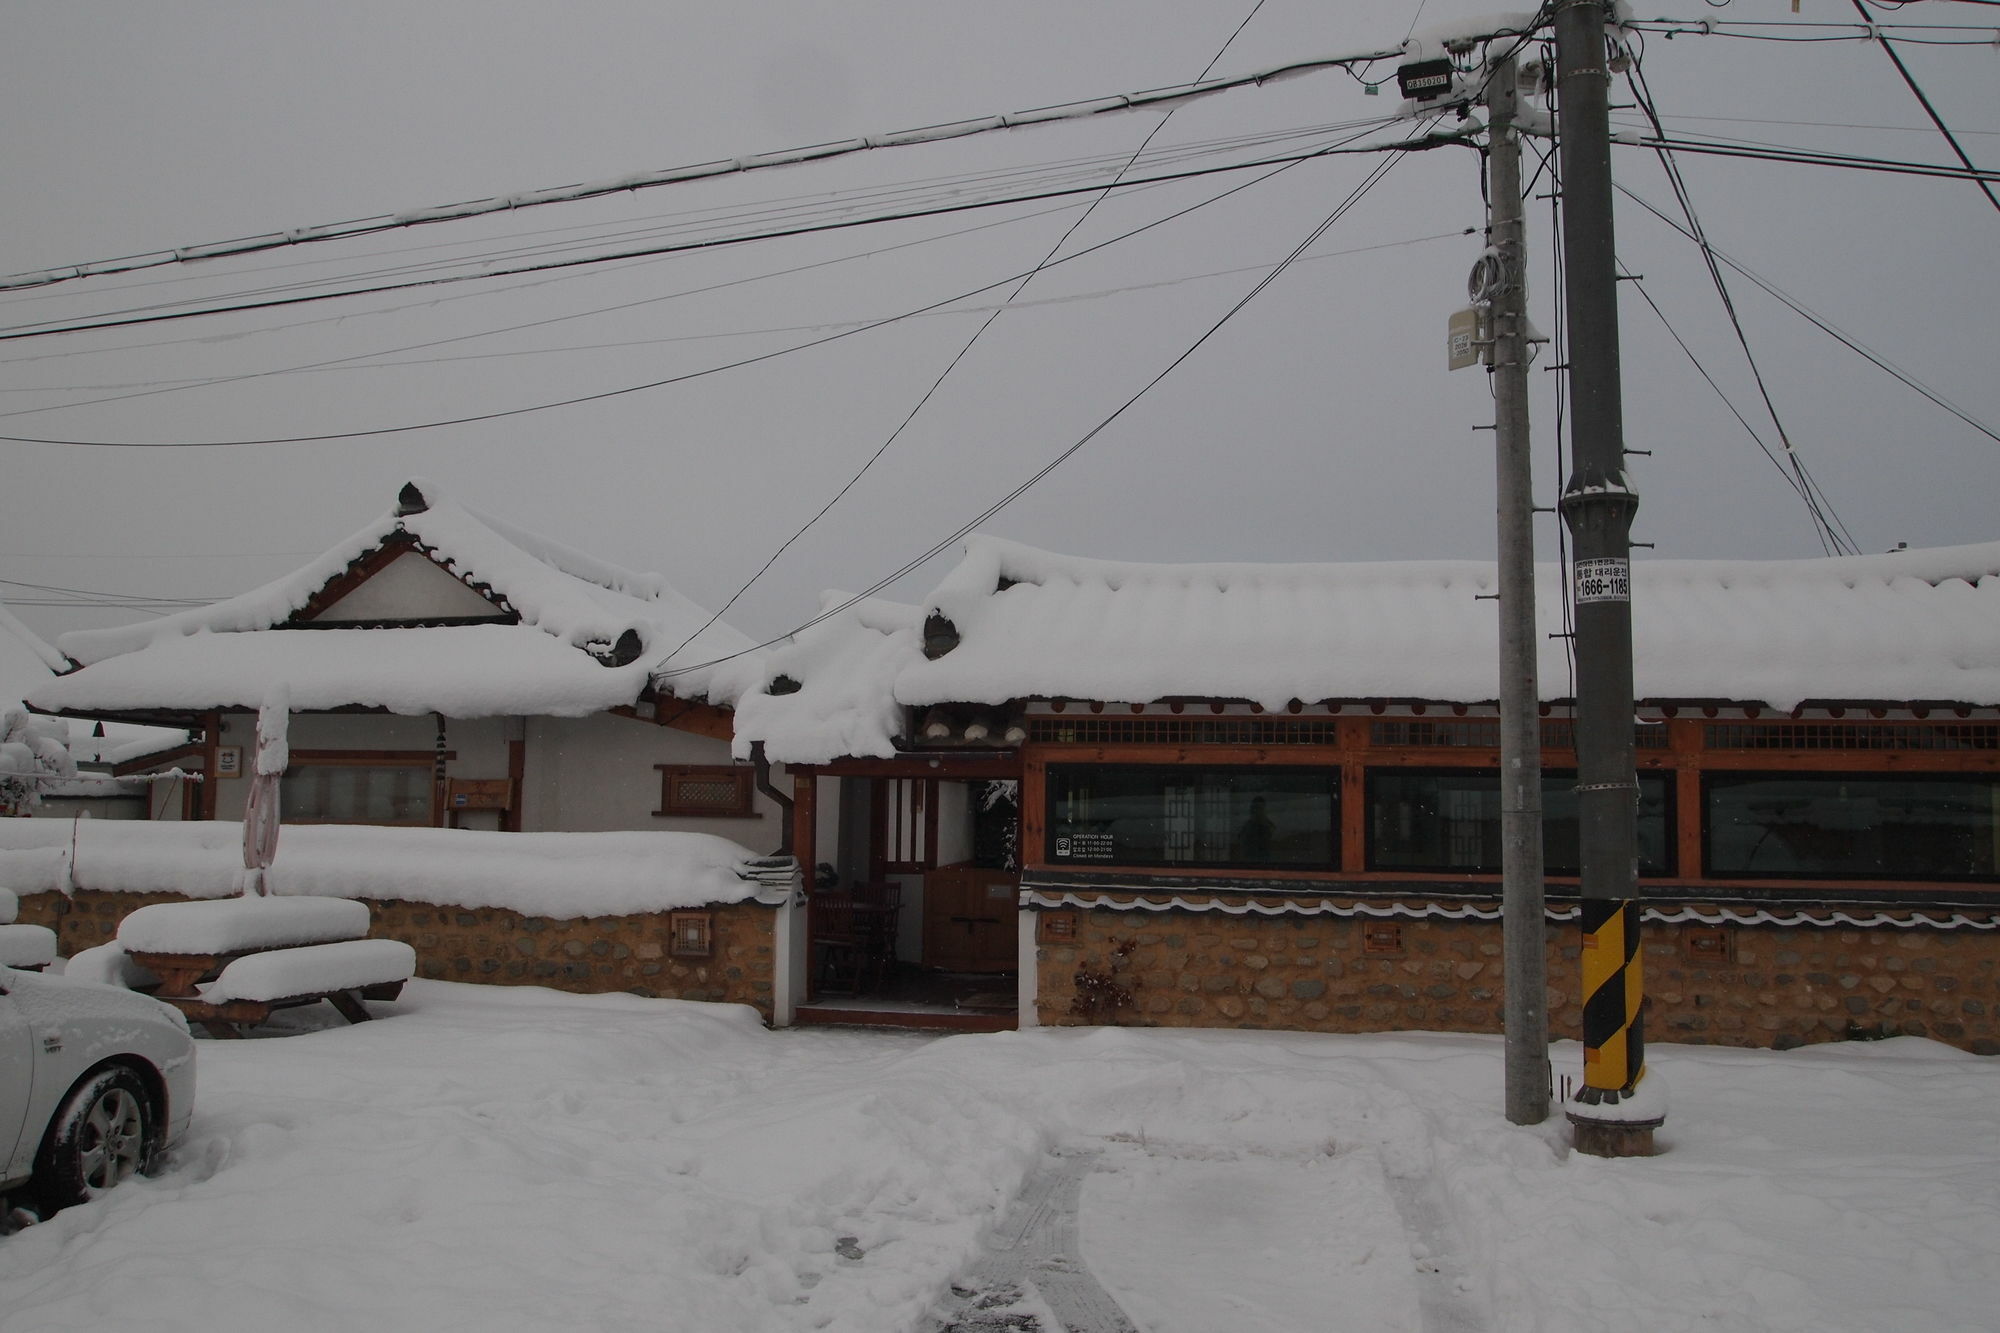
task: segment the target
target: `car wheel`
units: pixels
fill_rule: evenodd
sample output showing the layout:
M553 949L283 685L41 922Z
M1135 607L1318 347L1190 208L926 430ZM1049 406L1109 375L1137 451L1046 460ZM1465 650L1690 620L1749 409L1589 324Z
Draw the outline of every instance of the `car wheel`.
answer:
M89 1199L127 1179L146 1165L152 1131L150 1107L142 1085L132 1072L121 1067L98 1070L78 1084L65 1099L49 1129L37 1175L43 1202L51 1212Z

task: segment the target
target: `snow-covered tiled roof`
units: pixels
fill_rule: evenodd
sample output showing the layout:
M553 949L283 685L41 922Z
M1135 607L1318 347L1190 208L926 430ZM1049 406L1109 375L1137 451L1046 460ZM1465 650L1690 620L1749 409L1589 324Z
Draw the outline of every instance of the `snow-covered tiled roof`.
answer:
M782 689L799 686L791 693L747 692L738 699L735 729L737 756L748 757L751 740L765 740L770 755L794 763L819 763L845 756L893 754L890 738L901 729L901 709L894 690L900 670L913 659L920 660L920 627L925 615L919 607L870 598L838 612L804 631L778 652L774 680L783 679ZM823 597L823 612L848 599L835 592Z
M299 710L369 705L406 713L579 715L637 701L654 671L677 664L731 660L674 676L672 686L680 696L729 704L757 675L747 637L719 622L656 575L626 571L462 507L427 482L411 482L396 509L287 576L236 597L138 625L64 634L60 648L85 668L36 690L35 703L46 708L130 710L256 706L270 684L285 681ZM363 558L398 540L410 540L423 555L518 618L518 624L280 629ZM598 659L630 632L640 645L636 659L611 667Z
M0 604L0 699L19 700L68 665L62 655L19 621L9 609Z
M1488 562L1458 561L1300 565L1145 565L1068 557L979 536L910 622L934 612L951 621L957 646L929 661L914 627L889 644L838 618L772 655L767 669L800 681L798 693L747 700L738 708L739 747L762 738L775 761L813 762L836 736L856 755L891 754L896 705L1001 704L1020 698L1059 697L1140 703L1175 697L1246 699L1276 710L1291 701L1391 698L1483 703L1497 696L1495 572ZM1905 700L2000 705L2000 542L1871 556L1781 561L1637 561L1633 573L1635 693L1644 699L1729 700L1787 710L1806 700ZM1560 570L1538 569L1541 695L1556 700L1572 693L1561 621ZM858 698L890 729L856 728Z

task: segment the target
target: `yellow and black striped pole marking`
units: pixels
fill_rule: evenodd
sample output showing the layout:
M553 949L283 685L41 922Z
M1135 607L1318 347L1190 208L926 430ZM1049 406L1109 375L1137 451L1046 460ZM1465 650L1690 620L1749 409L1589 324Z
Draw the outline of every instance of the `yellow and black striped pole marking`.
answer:
M1585 1049L1585 1080L1577 1100L1589 1106L1607 1100L1602 1094L1630 1092L1644 1072L1643 999L1639 906L1630 900L1585 900L1581 905L1582 944L1581 975L1583 995L1582 1032Z
M1654 1088L1638 1095L1638 1086L1645 1077L1642 974L1639 903L1631 900L1587 899L1581 903L1584 1082L1566 1109L1575 1130L1577 1150L1599 1156L1649 1156L1653 1151L1653 1132L1664 1120L1664 1101L1653 1096Z

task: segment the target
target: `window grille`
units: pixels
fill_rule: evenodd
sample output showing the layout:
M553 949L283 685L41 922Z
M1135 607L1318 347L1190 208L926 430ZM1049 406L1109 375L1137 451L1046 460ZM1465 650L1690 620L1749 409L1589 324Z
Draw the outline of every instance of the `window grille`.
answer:
M740 818L755 816L751 769L722 766L654 765L662 776L662 804L654 816L674 816Z
M1370 745L1385 747L1498 749L1500 744L1499 722L1496 718L1400 719L1375 720L1370 726ZM1566 750L1575 748L1574 720L1560 718L1541 720L1541 746L1546 749ZM1634 727L1634 747L1641 749L1667 749L1666 727L1658 725L1643 725Z
M1860 750L1865 751L1984 750L2000 749L2000 723L1955 723L1941 724L1816 722L1771 723L1710 723L1704 727L1704 745L1710 749L1765 750Z
M1057 716L1029 718L1029 739L1037 742L1095 744L1144 743L1157 744L1332 745L1338 742L1338 724L1336 719L1315 719L1144 717L1118 718Z

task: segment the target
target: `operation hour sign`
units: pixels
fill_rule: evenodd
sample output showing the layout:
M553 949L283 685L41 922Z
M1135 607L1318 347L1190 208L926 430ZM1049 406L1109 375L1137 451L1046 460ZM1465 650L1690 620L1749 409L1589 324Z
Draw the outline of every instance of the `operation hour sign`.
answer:
M1578 604L1597 602L1630 602L1630 562L1623 558L1599 558L1576 561L1574 567L1574 597Z

